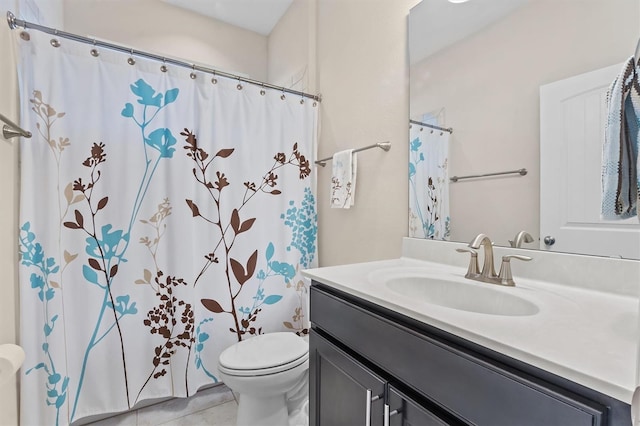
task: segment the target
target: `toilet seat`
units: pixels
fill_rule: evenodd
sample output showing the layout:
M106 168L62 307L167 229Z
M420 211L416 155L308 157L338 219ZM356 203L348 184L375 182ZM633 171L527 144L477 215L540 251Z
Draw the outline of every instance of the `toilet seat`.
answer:
M234 376L260 376L274 374L292 369L308 361L309 355L308 343L296 334L288 332L278 332L258 336L239 342L224 350L220 355L218 369L222 373Z
M218 370L222 373L231 376L248 377L272 375L292 369L308 362L308 353L294 362L261 369L247 369L243 370L226 368L221 365L218 366Z

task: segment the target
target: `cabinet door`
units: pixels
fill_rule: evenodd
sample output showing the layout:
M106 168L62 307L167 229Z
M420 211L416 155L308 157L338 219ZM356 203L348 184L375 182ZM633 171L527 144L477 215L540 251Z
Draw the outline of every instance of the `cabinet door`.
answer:
M312 329L310 337L310 425L315 426L383 426L384 397L385 381L357 361L349 355L319 335Z
M389 385L388 392L388 404L385 408L385 426L451 426L461 424L452 420L448 421L398 390L393 385Z

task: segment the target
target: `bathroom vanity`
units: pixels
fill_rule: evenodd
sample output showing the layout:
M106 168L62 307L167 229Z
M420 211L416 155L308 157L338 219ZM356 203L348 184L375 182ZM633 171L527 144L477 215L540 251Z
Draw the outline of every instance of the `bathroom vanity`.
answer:
M457 244L406 239L403 253L414 254L418 244L426 258L441 257L436 262L409 258L309 270L304 273L313 280L311 291L310 386L310 425L317 425L533 425L631 425L630 405L635 383L638 299L633 295L635 283L627 287L619 285L610 294L576 286L569 277L567 285L543 282L533 267L514 269L516 288L484 288L488 284L464 281L466 259L455 256L429 254L436 243L438 253L461 246ZM637 262L622 263L613 266L623 269L627 277L640 276ZM445 287L454 289L451 299L442 295ZM425 289L440 279L443 284L421 292L415 288ZM560 258L565 267L576 259ZM540 259L538 267L547 265L549 259ZM534 253L535 257L554 256L548 253ZM397 289L397 283L409 283L408 287ZM610 260L588 258L592 263ZM471 299L464 301L466 292L471 293ZM603 263L593 266L602 269Z

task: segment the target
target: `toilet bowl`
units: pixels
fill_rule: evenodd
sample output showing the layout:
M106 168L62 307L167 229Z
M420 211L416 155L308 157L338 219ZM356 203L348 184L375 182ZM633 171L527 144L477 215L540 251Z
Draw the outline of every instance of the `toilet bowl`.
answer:
M289 426L289 413L298 412L308 399L308 379L309 357L308 341L294 334L286 331L261 335L239 342L224 350L220 355L218 362L219 377L230 389L239 394L237 426Z

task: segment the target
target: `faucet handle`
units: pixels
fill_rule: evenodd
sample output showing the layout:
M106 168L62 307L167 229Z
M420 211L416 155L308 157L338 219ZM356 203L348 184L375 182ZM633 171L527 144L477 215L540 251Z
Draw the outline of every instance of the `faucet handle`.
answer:
M501 285L510 286L516 286L512 276L510 260L513 258L514 259L525 261L530 261L533 259L531 257L522 255L503 255L502 258L502 262L500 270L498 277Z
M532 235L526 231L521 231L515 236L514 240L508 240L512 248L519 248L521 247L523 242L526 243L530 243L534 242L534 239Z
M479 275L478 258L478 254L476 250L471 248L457 248L456 251L462 253L470 253L470 260L467 272L465 276L467 278L474 277Z

